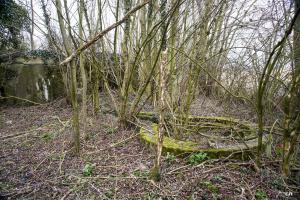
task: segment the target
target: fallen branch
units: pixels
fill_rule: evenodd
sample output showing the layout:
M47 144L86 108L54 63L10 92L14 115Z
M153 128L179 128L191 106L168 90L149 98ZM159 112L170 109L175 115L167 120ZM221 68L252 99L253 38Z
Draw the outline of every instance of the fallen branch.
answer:
M24 101L30 103L34 104L35 105L43 105L43 104L36 102L30 100L15 96L13 96L9 95L11 96L0 97L0 99L7 99L11 98Z
M150 0L146 0L139 4L132 9L127 13L125 15L122 19L116 22L99 33L93 38L73 52L72 54L59 64L62 65L64 65L68 63L73 60L73 59L79 55L85 50L88 48L98 40L103 37L107 33L128 20L130 16L143 7L150 2L148 1Z
M13 139L17 137L22 137L27 135L31 133L35 133L36 131L43 130L43 128L49 126L56 125L56 123L52 123L54 124L45 124L37 128L30 130L18 132L10 135L5 135L7 136L0 137L0 141L8 140L9 139Z
M38 128L33 130L18 132L18 133L5 136L1 137L0 140L3 141L9 139L15 138L19 136L24 136L28 135L28 134L36 131L40 129L40 127Z

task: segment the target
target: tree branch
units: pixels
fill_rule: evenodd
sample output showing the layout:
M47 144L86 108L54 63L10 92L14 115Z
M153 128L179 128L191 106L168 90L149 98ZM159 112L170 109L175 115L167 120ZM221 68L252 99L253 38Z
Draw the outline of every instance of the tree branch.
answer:
M99 33L93 38L73 52L72 54L63 61L59 64L61 65L64 65L68 63L83 52L85 50L95 43L95 42L101 38L107 33L123 23L133 14L144 6L149 3L149 0L145 0L145 1L140 4L139 4L132 9L128 12L125 15L122 19L116 22L105 29Z

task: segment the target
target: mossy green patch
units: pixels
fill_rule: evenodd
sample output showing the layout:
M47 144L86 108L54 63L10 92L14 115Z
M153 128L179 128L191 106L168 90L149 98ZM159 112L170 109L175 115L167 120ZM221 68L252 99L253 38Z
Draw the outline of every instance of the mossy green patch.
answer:
M188 152L193 152L198 150L198 144L194 142L188 141L183 141L177 140L173 138L168 137L164 137L163 145L163 149L169 152L177 153ZM141 128L140 133L141 138L147 142L155 145L157 144L158 136L157 138L157 128L155 123L153 126L154 132L156 132L156 134L153 135L153 134L147 132L145 129Z
M165 135L163 143L163 152L171 152L175 154L189 153L198 152L202 152L207 154L209 158L213 158L226 157L230 155L234 158L243 159L249 159L250 156L252 156L252 152L257 148L257 139L248 140L244 143L240 143L232 145L227 146L222 148L204 148L198 143L192 141L188 141L178 140L171 137L166 137ZM158 140L158 126L156 123L152 123L152 129L154 134L150 133L145 129L141 128L140 131L140 136L143 140L152 145L156 145ZM265 142L265 137L264 140Z
M211 146L211 144L207 145L207 138L192 141L185 139L186 140L164 136L163 147L163 152L170 152L176 154L200 152L206 153L209 158L215 158L231 156L232 158L245 159L249 159L257 147L257 128L255 124L244 122L240 120L228 117L217 117L195 116L189 116L187 126L191 127L192 132L186 132L186 135L195 134L198 132L206 132L212 131L211 134L215 132L221 132L225 135L211 135L212 142L215 140L221 142L221 146ZM147 130L143 128L140 129L140 137L149 144L156 145L158 138L158 123L157 125L158 118L157 114L153 112L141 112L137 115L140 119L152 121L152 129L151 133ZM180 122L186 119L178 114L176 121ZM226 137L226 141L232 140L232 143L229 142L222 144L222 140ZM171 116L166 115L166 120L171 119ZM263 144L266 144L266 136L263 139ZM224 134L226 131L229 132L229 137ZM218 139L220 136L223 138L223 139Z

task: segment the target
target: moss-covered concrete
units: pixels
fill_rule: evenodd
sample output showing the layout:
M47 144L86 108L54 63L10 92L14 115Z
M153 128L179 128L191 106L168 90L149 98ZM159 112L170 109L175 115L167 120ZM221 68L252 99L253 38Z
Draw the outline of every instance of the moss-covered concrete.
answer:
M0 80L1 96L7 97L12 96L40 103L48 102L59 97L63 96L64 92L64 86L60 71L60 70L57 66L41 65L37 65L11 64L7 65L2 63L0 65ZM14 98L6 98L0 100L0 103L13 104L27 104L27 102Z
M189 153L198 152L203 152L207 153L210 158L226 157L230 155L234 158L245 159L249 159L249 158L257 147L257 140L256 138L246 141L224 147L220 148L205 148L200 144L196 142L190 141L184 141L175 139L171 137L166 137L165 135L163 143L163 152L171 152L175 154ZM151 145L156 145L158 138L157 139L158 126L155 122L152 125L152 131L151 133L145 129L141 128L140 131L140 136L142 140ZM263 142L266 143L266 138L263 138ZM149 115L152 116L154 115Z

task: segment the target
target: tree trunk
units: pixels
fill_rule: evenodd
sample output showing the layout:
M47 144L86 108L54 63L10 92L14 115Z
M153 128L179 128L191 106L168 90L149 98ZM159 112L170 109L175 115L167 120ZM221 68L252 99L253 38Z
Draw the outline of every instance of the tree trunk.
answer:
M165 132L165 121L166 99L166 92L167 94L166 85L166 74L168 57L167 54L167 40L166 36L167 32L167 28L168 24L164 22L162 22L161 31L161 51L162 49L161 60L159 70L159 123L157 140L157 144L156 157L154 163L154 165L150 172L150 178L155 181L159 181L161 177L161 169L160 171L161 163L161 159L163 144L163 140ZM167 0L162 0L160 9L161 19L164 19L166 15L166 10Z
M83 54L81 54L79 60L80 58L80 71L82 82L82 103L81 116L83 127L83 133L86 139L88 136L86 132L85 133L86 126L87 108L87 81L85 67L84 65L85 63ZM80 0L79 5L79 28L80 46L84 45L83 44L83 18L84 0Z
M300 40L300 17L298 16L295 22L293 32L294 30L293 41L294 65L294 70L292 80L291 79L292 85L289 94L285 97L284 106L283 104L285 117L284 124L284 128L283 149L283 157L282 168L283 174L287 177L291 175L290 172L291 158L293 155L297 144L299 139L300 131L300 104L299 106L300 98ZM296 13L299 12L300 6L300 0L295 0L295 9ZM291 126L294 124L293 128Z
M125 23L124 34L122 44L122 58L123 64L125 67L124 75L121 88L121 96L120 115L119 120L122 126L126 126L127 124L127 111L128 97L130 88L129 81L130 73L132 73L131 68L132 68L130 64L129 63L130 58L129 57L129 49L128 51L129 46L130 22L130 18L128 18ZM131 1L129 0L124 0L124 12L127 13L130 9L131 5Z
M80 141L79 120L79 116L77 99L76 94L77 88L76 69L76 65L75 60L72 60L69 64L69 68L71 68L71 97L72 111L73 139L75 154L79 156L80 150ZM62 8L61 1L59 0L55 0L59 24L62 37L64 46L68 56L70 56L72 52L71 43L70 39L67 35L62 14Z
M166 100L166 91L167 93L166 86L166 79L167 59L167 50L165 49L162 53L161 57L161 61L159 71L160 78L159 79L159 121L157 147L156 152L156 156L154 166L151 170L150 174L150 178L154 180L155 181L159 181L161 177L161 172L160 168L161 164L161 159L163 144L163 140L165 132L165 125L166 127L165 120Z
M30 0L31 8L31 25L30 38L31 46L31 50L34 50L35 49L34 44L34 37L33 39L34 33L34 15L33 4L33 0Z

